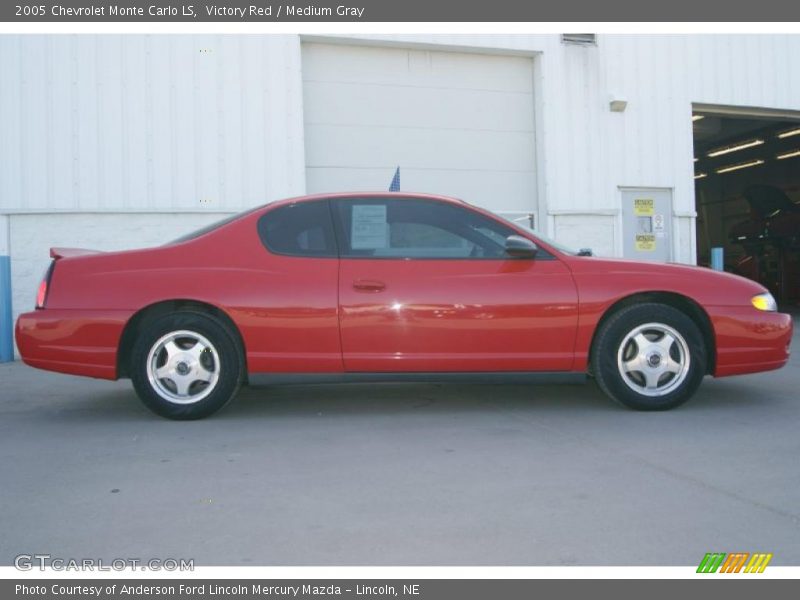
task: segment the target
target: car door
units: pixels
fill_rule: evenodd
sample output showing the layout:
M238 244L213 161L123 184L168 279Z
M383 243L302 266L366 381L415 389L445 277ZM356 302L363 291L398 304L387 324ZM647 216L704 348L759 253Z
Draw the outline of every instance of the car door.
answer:
M376 196L332 200L340 252L339 317L344 369L349 372L564 371L572 368L577 315L577 292L570 272L564 263L542 249L534 259L514 259L505 253L505 237L520 233L504 223L456 202L431 199Z

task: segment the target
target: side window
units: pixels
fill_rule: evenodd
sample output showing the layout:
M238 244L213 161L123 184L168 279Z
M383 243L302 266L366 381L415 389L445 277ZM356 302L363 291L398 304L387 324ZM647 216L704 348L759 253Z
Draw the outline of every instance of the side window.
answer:
M322 257L338 257L328 201L323 200L285 205L267 212L259 219L257 227L261 241L268 250L276 254L295 256Z
M505 238L514 233L512 229L468 209L444 202L406 198L377 198L373 199L345 199L335 201L335 210L338 216L342 256L357 257L452 259L485 258L501 259L505 257Z
M452 249L455 253L462 250L471 250L474 246L459 236L446 230L426 223L404 222L396 222L389 226L389 244L391 248L422 249L426 248L440 250Z

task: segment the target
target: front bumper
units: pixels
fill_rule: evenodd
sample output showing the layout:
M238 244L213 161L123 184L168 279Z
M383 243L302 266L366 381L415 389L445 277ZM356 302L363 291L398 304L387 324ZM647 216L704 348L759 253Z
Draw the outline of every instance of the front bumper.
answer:
M782 313L757 311L751 307L718 307L710 311L716 339L716 365L713 376L719 377L773 370L783 367L789 359L793 328L792 316Z

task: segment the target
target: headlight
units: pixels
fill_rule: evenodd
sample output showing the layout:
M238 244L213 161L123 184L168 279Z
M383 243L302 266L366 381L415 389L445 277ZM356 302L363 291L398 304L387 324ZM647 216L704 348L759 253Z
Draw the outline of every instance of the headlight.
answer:
M751 302L754 307L759 310L773 312L777 311L777 304L773 296L769 292L761 294L752 297Z

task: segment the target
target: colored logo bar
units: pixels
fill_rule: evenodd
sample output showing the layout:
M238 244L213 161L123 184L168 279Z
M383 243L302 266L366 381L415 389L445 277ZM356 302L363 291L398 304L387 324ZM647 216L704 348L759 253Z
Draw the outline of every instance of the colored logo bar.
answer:
M695 572L699 573L763 573L773 556L771 553L746 553L739 552L730 554L722 553L706 553Z

